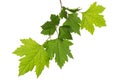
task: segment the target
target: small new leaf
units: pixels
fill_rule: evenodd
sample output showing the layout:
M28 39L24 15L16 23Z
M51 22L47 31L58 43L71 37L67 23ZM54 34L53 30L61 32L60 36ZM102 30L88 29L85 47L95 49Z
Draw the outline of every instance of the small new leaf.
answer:
M49 64L49 58L46 51L45 51L43 46L40 45L36 42L30 38L28 39L23 39L20 41L24 44L20 46L22 47L17 48L13 53L17 55L23 57L20 59L19 72L19 76L23 75L28 72L33 70L34 67L36 67L35 71L38 78L45 66L47 66L48 68Z
M55 60L60 68L62 68L63 64L64 66L65 61L68 61L68 55L70 58L74 58L73 57L71 53L69 48L72 44L73 43L67 40L55 39L54 40L50 40L46 42L45 41L44 47L45 47L47 52L50 59L52 60L55 55Z
M94 25L98 26L99 27L106 26L105 19L104 21L104 16L100 14L104 11L105 8L103 6L99 5L98 6L96 2L94 2L87 11L82 13L82 16L81 27L86 29L87 30L92 34L94 33Z
M53 22L48 21L43 25L41 26L43 30L40 32L45 35L50 35L54 34L54 33L56 29L55 27L56 27Z
M67 12L65 7L62 7L62 9L59 15L60 15L61 18L67 18Z
M59 17L59 16L52 14L50 18L52 23L54 23L54 25L58 25L60 20Z
M70 26L73 31L74 32L78 34L80 34L80 24L81 20L80 19L77 15L79 14L75 13L72 13L74 14L69 14L67 19L66 20L63 25L66 26Z
M79 9L81 8L70 9L71 8L66 8L67 10L73 13L75 13L81 10Z
M52 14L50 18L51 20L52 21L47 21L46 23L41 26L43 30L42 29L41 34L48 35L53 35L56 29L56 27L59 23L60 19L58 18L60 17Z

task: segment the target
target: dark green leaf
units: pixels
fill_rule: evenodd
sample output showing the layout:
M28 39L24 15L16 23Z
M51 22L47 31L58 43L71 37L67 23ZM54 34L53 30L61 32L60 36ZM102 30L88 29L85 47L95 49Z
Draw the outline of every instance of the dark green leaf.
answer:
M60 13L60 17L63 18L67 18L67 14L66 9L67 8L63 7Z
M45 35L50 35L54 34L54 33L56 29L55 27L57 27L53 24L55 23L50 22L46 22L45 24L41 26L43 30L40 32Z
M58 38L61 39L72 39L72 34L71 36L70 29L72 29L68 26L61 26L59 29L59 33Z
M51 18L50 16L51 21L47 21L46 23L41 26L43 30L42 29L41 34L48 35L53 35L56 29L56 27L59 23L60 20L59 17L53 14L52 13Z
M50 18L52 23L55 23L53 24L58 25L60 20L59 17L60 16L57 16L53 14L52 14Z

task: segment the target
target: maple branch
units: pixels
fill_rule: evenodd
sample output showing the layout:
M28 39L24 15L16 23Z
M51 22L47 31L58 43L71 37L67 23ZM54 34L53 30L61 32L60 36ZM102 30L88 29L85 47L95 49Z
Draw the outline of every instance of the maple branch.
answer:
M62 4L62 0L59 0L60 2L61 9L63 7Z

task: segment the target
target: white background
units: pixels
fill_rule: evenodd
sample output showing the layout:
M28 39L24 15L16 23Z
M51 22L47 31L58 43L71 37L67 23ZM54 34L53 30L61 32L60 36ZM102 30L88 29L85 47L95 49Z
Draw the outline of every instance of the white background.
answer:
M50 67L49 69L45 68L44 70L38 79L37 79L35 74L34 71L28 73L23 76L18 77L18 69L19 61L18 61L20 57L16 56L11 53L21 44L19 40L19 39L32 37L30 38L32 38L41 44L48 38L40 34L41 29L40 27L45 21L49 20L50 13L51 14L58 14L60 10L60 7L59 0L0 0L0 80L120 80L120 4L119 0L96 0L99 4L103 5L107 8L106 9L103 14L105 15L106 23L107 23L107 27L101 28L96 28L95 32L93 36L89 34L86 30L82 30L81 33L82 36L74 35L74 42L73 40L74 45L71 48L74 58L75 59L69 59L69 62L64 65L63 69L59 69L59 68L54 61L55 60L51 61ZM63 5L72 8L81 7L83 11L87 9L95 0L61 0L63 1Z

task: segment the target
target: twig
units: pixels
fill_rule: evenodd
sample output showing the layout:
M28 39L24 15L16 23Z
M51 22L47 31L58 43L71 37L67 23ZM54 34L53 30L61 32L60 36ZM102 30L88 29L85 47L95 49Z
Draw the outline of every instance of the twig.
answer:
M63 7L62 4L62 0L60 0L60 4L61 8Z
M51 37L51 36L50 34L46 41L48 41Z

